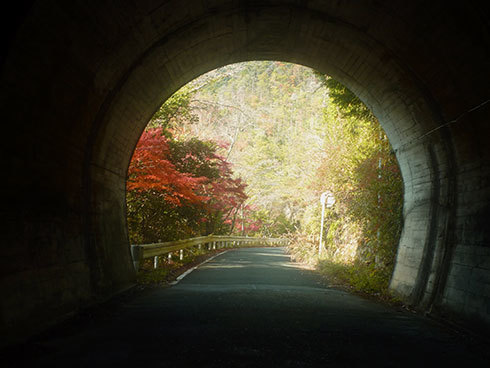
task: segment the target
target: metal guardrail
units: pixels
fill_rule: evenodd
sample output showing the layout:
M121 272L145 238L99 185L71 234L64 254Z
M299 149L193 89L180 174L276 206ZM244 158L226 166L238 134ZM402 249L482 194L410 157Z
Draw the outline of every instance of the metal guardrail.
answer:
M281 238L263 238L236 236L223 236L211 235L174 241L140 245L131 245L131 252L134 266L137 272L144 260L150 258L154 258L154 267L158 267L158 257L176 251L180 251L180 259L182 259L184 249L196 246L200 247L207 245L209 250L214 249L233 247L239 247L245 245L266 245L273 246L282 245L286 246L290 240Z

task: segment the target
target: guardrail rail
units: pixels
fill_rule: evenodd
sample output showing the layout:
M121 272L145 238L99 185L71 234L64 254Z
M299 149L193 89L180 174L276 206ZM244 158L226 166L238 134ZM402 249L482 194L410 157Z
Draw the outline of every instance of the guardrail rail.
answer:
M183 253L184 249L196 246L200 248L207 245L209 250L215 249L239 247L246 245L286 246L290 240L281 238L264 238L240 236L225 236L211 235L174 241L140 245L131 245L131 253L135 270L138 271L144 260L150 258L154 258L154 268L158 268L158 257L178 251L180 252L180 259L183 260Z

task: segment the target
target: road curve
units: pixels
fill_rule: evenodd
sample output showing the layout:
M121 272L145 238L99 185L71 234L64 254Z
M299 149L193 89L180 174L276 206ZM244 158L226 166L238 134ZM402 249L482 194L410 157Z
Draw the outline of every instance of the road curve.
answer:
M425 318L390 308L324 285L316 274L290 261L283 248L250 248L229 251L202 265L170 288L158 288L125 300L97 316L87 316L66 324L17 348L14 362L10 353L8 366L93 367L278 367L397 367L460 365L475 367L488 366L480 347L471 339L467 339Z

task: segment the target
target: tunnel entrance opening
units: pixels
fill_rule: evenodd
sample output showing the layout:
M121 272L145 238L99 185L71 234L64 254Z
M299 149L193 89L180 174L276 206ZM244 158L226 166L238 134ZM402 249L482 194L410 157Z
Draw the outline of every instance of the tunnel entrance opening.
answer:
M296 260L311 264L317 259L321 218L320 194L326 190L337 199L335 207L327 210L321 242L322 270L339 272L357 288L377 294L385 294L392 274L400 234L403 186L396 158L384 132L368 108L340 83L311 69L295 64L270 61L256 61L229 65L200 76L174 93L153 116L139 141L129 167L127 201L129 236L131 244L152 244L210 235L249 236L290 239L290 251ZM148 282L157 282L159 275L165 279L169 271L201 256L206 247L197 246L186 251L147 259L139 278Z
M490 192L488 187L490 151L484 138L488 136L488 77L482 71L488 69L489 37L486 5L463 2L364 2L358 3L321 1L300 3L283 0L268 0L253 2L168 1L118 4L37 2L23 19L2 66L1 102L6 123L5 130L5 193L9 193L3 214L6 229L4 245L6 264L2 281L2 329L21 333L103 296L110 295L135 281L126 226L125 179L132 152L148 120L165 100L186 83L205 72L231 63L255 60L281 60L308 66L333 77L354 92L376 114L396 153L404 183L403 226L391 290L421 309L444 313L489 326L489 224Z

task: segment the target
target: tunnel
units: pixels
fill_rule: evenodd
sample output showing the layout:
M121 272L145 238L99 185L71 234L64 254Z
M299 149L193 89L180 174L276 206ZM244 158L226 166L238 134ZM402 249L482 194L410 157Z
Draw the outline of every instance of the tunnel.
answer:
M362 1L236 0L196 0L92 1L74 2L41 0L18 5L12 13L5 14L9 28L3 35L4 43L1 80L3 174L1 300L1 334L11 339L22 339L55 323L85 306L104 300L130 287L135 282L126 225L125 184L127 169L136 143L151 116L172 93L201 74L231 63L256 60L277 60L309 66L336 79L353 91L375 113L388 137L399 162L404 184L403 225L390 292L419 310L471 327L490 328L490 146L487 141L490 136L490 26L488 6L482 1Z

